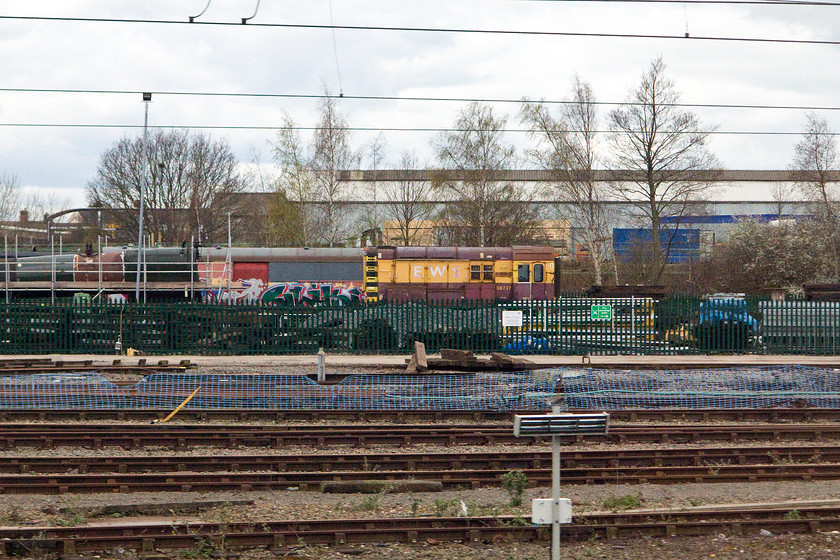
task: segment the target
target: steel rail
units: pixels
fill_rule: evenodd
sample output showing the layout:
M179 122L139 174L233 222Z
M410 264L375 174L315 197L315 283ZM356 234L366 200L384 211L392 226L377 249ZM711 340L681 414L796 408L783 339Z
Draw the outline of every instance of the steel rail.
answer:
M336 421L387 422L509 421L514 414L535 414L546 411L532 410L499 411L495 410L367 410L293 409L187 409L180 410L174 420L180 422L234 421L243 422ZM785 422L840 422L840 408L748 408L726 409L664 409L622 409L609 411L613 422L710 422L714 421L778 423ZM144 421L165 418L172 410L164 409L7 409L0 410L0 421L7 422L32 420L43 421L71 420L76 421ZM583 412L578 409L570 412Z
M264 447L348 445L360 446L375 445L408 446L418 444L453 445L478 445L523 444L521 438L515 438L509 424L473 425L424 424L412 425L287 425L283 426L183 424L171 425L111 424L76 425L70 424L9 424L0 426L0 449L23 447L49 448L67 446L100 448L114 446L127 448L166 447L177 449L192 447ZM604 442L609 443L678 443L763 441L767 442L840 440L840 424L789 425L785 424L753 425L709 425L691 424L687 425L625 425L612 428L608 434L564 437L564 443ZM545 438L528 439L533 444L542 443Z
M0 465L0 474L125 473L226 472L277 472L434 470L439 471L496 469L541 469L550 465L551 452L534 450L525 452L506 451L475 453L375 453L340 455L284 454L177 456L112 456L4 457ZM793 446L704 448L577 450L563 453L563 467L591 469L688 466L711 467L732 465L840 463L840 446Z
M0 491L5 494L81 494L152 492L271 491L291 489L316 490L324 483L342 481L358 482L363 481L439 481L446 490L499 486L508 469L484 469L474 470L428 470L285 472L247 472L201 473L181 472L148 474L144 473L0 475ZM647 484L720 483L803 480L840 480L840 463L824 464L781 464L639 467L562 468L563 484ZM532 487L551 486L551 468L522 469Z
M134 523L114 523L69 527L0 527L0 554L5 556L18 550L61 553L66 556L85 553L106 552L117 548L152 553L158 550L184 549L203 543L219 549L241 549L266 547L283 554L294 547L315 545L338 546L377 543L419 543L433 539L437 541L487 543L501 540L530 541L548 538L545 527L522 525L522 519L509 516L494 517L353 519L252 522L248 523L182 523L178 522ZM576 517L575 523L564 527L564 538L578 540L599 537L609 538L646 536L657 537L698 536L725 532L735 535L756 534L762 529L780 533L809 533L840 529L840 508L836 506L813 506L779 504L771 507L704 509L700 511L667 510L659 512L633 512L584 514Z

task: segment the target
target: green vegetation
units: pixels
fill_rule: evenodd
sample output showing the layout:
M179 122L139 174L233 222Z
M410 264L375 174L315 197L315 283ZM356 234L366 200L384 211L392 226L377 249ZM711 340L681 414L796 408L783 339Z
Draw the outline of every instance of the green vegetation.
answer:
M510 499L510 506L517 507L521 505L524 492L528 485L527 477L522 471L514 470L502 475L502 486L508 494Z
M605 499L602 505L604 509L615 512L639 508L643 502L641 495L628 495L618 497L611 495Z

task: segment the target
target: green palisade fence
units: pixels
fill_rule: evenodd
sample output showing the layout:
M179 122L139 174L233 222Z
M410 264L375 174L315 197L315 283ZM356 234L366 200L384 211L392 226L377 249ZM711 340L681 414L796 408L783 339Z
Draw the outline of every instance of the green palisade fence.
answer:
M45 303L37 302L0 303L0 354L88 353L113 355L118 339L123 350L131 347L148 354L244 355L249 354L315 354L320 347L331 353L411 353L415 341L424 342L430 354L442 348L460 348L477 352L542 353L577 355L753 353L834 355L840 352L840 302L772 301L750 297L738 301L708 302L696 296L673 295L659 302L644 298L596 299L572 294L550 301L491 302L387 303L341 307L285 307L281 306L180 303L130 304Z

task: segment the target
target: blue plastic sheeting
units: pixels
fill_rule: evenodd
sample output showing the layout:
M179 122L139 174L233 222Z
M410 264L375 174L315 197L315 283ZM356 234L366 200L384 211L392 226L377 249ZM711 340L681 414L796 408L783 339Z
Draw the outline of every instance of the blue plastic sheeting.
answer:
M185 409L308 409L393 410L416 409L441 410L480 410L549 409L556 388L557 374L548 370L526 372L461 375L350 375L337 385L321 386L305 376L232 374L216 375L181 373L152 374L133 386L117 386L95 373L34 375L22 377L0 377L0 409L174 409L198 389L198 393L186 404Z
M551 370L562 376L563 398L566 408L602 410L649 408L745 408L798 407L840 408L840 371L830 368L795 366L757 366L725 369L660 370L611 370L558 368Z

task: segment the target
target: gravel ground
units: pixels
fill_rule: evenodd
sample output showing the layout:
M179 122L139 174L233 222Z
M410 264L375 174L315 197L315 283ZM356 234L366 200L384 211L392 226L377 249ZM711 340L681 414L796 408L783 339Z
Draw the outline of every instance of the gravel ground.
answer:
M549 452L551 447L536 444L504 445L461 445L457 446L416 444L397 448L389 445L367 445L363 447L348 445L340 445L320 447L300 446L285 446L277 449L266 447L196 447L174 451L171 447L149 447L128 450L120 447L108 447L93 449L68 446L44 449L23 446L12 449L0 449L0 458L49 457L103 457L192 456L287 455L321 455L329 457L347 455L421 453L441 453L536 452ZM562 448L561 455L579 451L647 450L688 448L697 449L755 448L774 447L773 442L758 442L723 444L712 442L701 442L689 444L661 444L639 443L632 444L596 443L568 445ZM809 442L785 442L786 448L809 447L822 444ZM827 442L826 445L835 445L837 442ZM707 462L711 467L715 464Z
M530 518L530 502L532 498L549 496L549 488L527 489L522 507L509 507L509 495L501 488L484 488L473 490L402 494L325 494L292 490L271 492L72 494L57 496L25 495L0 495L0 525L65 524L69 521L86 522L85 509L103 505L211 500L216 501L251 499L256 502L252 505L231 505L215 508L199 514L186 516L172 514L167 517L176 520L201 520L222 522L343 518L372 518L449 515L457 515L462 500L471 515L519 515ZM654 485L564 486L561 493L572 500L575 513L605 510L605 500L630 496L636 497L643 508L668 508L727 503L779 502L794 500L840 499L840 485L835 481L792 481L784 482ZM78 509L81 515L48 513L67 507Z

